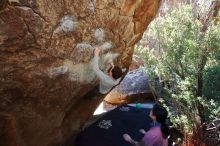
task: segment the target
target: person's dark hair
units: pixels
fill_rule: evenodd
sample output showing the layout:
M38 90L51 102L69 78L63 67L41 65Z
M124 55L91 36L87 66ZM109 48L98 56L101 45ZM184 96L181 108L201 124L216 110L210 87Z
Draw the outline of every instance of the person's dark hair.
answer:
M114 66L112 70L111 69L112 73L112 77L115 79L117 79L121 77L122 75L122 69L118 66Z
M168 114L167 110L162 106L157 104L155 104L152 110L152 113L155 117L156 115L156 121L160 123L161 125L161 129L164 140L165 139L169 136L170 132L169 128L166 123L167 118Z

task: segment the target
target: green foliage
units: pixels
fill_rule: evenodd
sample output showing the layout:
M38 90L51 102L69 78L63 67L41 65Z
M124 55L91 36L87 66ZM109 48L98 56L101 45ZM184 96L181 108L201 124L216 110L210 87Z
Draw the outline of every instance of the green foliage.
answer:
M209 109L209 114L212 113L213 115L220 116L220 65L217 65L210 68L208 68L205 74L204 79L204 88L203 86L204 96L208 99L206 100L210 100L212 105L216 108L212 109L214 108Z
M176 114L173 115L173 120L182 128L187 131L190 131L194 125L199 123L199 112L198 105L203 105L207 111L217 111L218 105L213 103L216 97L215 95L211 96L211 93L205 94L210 98L197 97L198 85L197 83L199 75L205 73L206 69L216 65L219 63L218 57L220 56L220 25L215 25L211 22L208 27L208 30L204 32L202 31L203 24L198 19L194 17L193 8L189 5L185 5L168 12L165 16L161 17L159 16L148 28L147 33L145 33L143 38L147 39L150 47L137 47L136 50L137 54L141 56L145 61L145 69L150 79L151 84L168 105L172 105L176 109L171 112ZM205 81L205 86L211 85L212 87L203 89L213 93L212 89L216 89L217 81L211 83ZM220 78L214 75L208 70L206 75L206 79L211 81L211 76L220 82ZM162 87L154 78L158 76L165 82L166 86ZM211 112L207 112L207 117L213 117L215 113ZM214 92L220 96L219 92ZM220 75L219 71L217 75ZM215 72L217 72L217 68Z
M205 85L203 89L204 93L204 95L210 99L214 99L216 102L220 102L219 100L220 98L220 65L216 65L218 66L215 66L211 68L207 69L204 79L204 85Z

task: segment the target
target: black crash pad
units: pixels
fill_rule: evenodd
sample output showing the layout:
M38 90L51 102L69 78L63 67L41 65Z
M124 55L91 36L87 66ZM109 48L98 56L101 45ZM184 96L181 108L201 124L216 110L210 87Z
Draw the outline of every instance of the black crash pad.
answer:
M132 145L123 140L122 136L125 132L131 135L131 137L137 141L141 140L144 135L139 132L139 129L145 129L146 131L149 130L151 121L148 115L149 115L150 109L146 108L137 109L136 107L128 106L129 105L125 105L117 108L109 112L104 115L98 120L83 131L81 132L77 138L76 143L77 146L130 146Z

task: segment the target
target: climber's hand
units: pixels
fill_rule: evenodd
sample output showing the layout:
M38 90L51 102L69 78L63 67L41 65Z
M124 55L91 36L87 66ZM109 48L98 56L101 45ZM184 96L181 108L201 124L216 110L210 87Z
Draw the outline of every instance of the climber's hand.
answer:
M114 63L112 62L110 63L111 67L114 67Z
M94 53L95 56L99 56L101 49L99 48L95 48Z

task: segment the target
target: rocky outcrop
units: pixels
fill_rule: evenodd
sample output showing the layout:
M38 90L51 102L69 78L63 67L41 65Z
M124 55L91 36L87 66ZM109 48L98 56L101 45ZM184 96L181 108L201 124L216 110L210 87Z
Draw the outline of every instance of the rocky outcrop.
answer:
M97 84L97 79L90 66L90 61L94 47L98 46L102 48L100 64L103 70L107 70L109 62L115 59L115 63L124 68L128 68L131 62L134 44L141 38L143 33L148 25L156 15L160 4L160 0L61 0L36 0L1 0L0 3L0 101L0 145L15 146L49 146L62 144L77 133L96 108L102 97L89 101L83 99L82 97Z
M134 102L140 102L153 101L154 99L151 89L148 82L148 78L145 73L143 69L139 68L128 72L124 78L119 85L112 90L105 98L106 103L112 104L113 105L117 105Z

